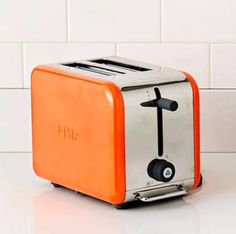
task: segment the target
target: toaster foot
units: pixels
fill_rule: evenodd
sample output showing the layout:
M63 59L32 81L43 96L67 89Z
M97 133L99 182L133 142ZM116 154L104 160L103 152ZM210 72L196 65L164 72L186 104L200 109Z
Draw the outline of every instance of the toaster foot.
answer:
M78 191L75 191L76 194L81 195L86 195Z
M120 210L121 209L126 209L127 208L127 204L125 203L123 204L113 204L113 208L114 206L115 208Z
M141 205L141 206L148 203L141 202L140 200L132 200L134 201L125 202L127 203L117 204L112 204L114 208L115 206L115 208L120 210L123 209L128 209L136 207Z
M50 183L56 188L62 187L62 186L53 182Z
M198 185L197 186L198 188L201 187L201 186L203 182L203 178L201 173L200 175L200 180Z

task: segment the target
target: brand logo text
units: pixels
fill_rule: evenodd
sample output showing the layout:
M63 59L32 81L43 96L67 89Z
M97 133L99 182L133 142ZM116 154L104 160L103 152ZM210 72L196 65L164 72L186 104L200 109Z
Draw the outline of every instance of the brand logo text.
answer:
M58 125L58 130L57 128L59 138L60 137L64 137L62 138L70 140L75 141L79 139L79 135L77 131L74 130L76 129L72 129L74 128L64 126Z

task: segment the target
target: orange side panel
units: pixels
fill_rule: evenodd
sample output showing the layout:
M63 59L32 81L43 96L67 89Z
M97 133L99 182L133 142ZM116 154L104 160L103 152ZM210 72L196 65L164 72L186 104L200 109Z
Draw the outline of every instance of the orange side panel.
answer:
M122 203L125 197L125 160L124 137L124 106L122 96L120 91L113 83L99 79L81 75L74 72L62 71L55 68L44 66L40 66L33 71L31 81L32 115L33 155L33 166L36 174L50 181L114 204Z
M182 73L186 76L190 83L193 91L193 95L194 115L194 183L192 189L196 188L198 185L200 181L200 107L199 98L200 100L199 90L196 82L193 77L189 74L185 72Z

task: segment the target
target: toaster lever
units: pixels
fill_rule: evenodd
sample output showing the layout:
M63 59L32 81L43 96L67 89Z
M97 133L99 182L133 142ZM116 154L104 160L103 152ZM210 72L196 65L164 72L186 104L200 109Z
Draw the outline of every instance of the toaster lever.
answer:
M140 105L144 107L157 107L157 99L155 99L148 101L144 102L143 101Z
M143 102L142 101L141 106L146 107L157 107L167 110L172 111L176 111L178 107L178 103L176 101L164 98L159 98L161 99L154 99L149 101Z
M176 101L164 98L160 98L157 102L157 106L160 108L171 111L176 111L178 108L178 103Z
M163 155L163 118L162 109L168 110L171 111L176 111L178 108L178 104L176 101L164 98L161 97L161 94L159 89L158 88L154 88L156 99L151 100L140 103L141 106L146 107L156 107L157 109L157 114L158 136L158 155L161 156Z

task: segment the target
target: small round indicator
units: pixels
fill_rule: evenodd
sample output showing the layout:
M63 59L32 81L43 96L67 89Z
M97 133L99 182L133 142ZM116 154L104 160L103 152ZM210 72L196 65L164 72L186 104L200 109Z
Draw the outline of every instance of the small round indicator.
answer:
M168 168L165 168L163 172L163 176L166 178L170 178L172 176L173 172L171 168L170 167L166 167Z

